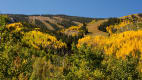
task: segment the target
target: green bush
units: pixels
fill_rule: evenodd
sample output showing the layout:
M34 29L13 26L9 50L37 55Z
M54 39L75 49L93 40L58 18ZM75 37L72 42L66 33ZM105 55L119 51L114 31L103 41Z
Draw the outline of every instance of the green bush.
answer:
M105 66L104 70L106 79L115 80L130 80L128 79L133 80L137 80L138 79L139 80L140 76L139 77L139 72L137 70L137 66L139 61L138 58L134 58L134 57L129 56L125 59L118 59L114 57L108 57L107 60L104 60L103 65L105 65Z

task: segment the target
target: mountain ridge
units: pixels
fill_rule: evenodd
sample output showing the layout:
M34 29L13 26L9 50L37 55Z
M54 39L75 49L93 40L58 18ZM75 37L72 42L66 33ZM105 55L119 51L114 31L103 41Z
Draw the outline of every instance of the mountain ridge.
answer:
M4 15L8 15L10 18L12 22L24 22L31 23L40 27L44 27L48 29L46 30L52 30L52 31L64 28L68 28L68 27L77 25L79 24L88 23L95 19L96 18L81 17L74 16L60 15L27 15L15 14L17 15L13 14L6 14Z

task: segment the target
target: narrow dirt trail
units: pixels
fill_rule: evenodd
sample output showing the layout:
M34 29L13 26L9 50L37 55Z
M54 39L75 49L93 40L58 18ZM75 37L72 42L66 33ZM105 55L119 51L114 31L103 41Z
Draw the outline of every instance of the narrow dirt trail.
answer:
M87 26L89 33L88 35L93 36L102 35L103 36L107 36L109 34L105 32L99 30L98 28L100 25L101 24L106 21L108 20L100 20L92 24L88 24Z

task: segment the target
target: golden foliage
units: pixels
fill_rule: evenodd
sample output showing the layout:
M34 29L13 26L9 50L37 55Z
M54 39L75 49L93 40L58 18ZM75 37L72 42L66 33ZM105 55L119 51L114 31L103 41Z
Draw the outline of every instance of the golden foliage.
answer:
M87 24L92 24L96 23L96 20L93 20L89 23Z
M13 32L17 32L21 31L22 27L23 27L22 23L18 22L19 23L14 23L6 25L6 28L12 31Z
M82 46L80 45L87 43L88 47L89 46L93 43L90 41L93 39L89 36L87 36L81 39L79 39L77 46L78 48Z
M72 26L67 29L68 30L75 30L79 31L81 27L82 26Z
M84 44L84 43L88 45L89 46L93 46L93 47L102 49L105 53L105 54L110 55L116 55L116 57L121 58L119 57L125 58L127 55L132 54L134 56L136 56L137 51L138 52L142 53L142 31L140 30L138 31L128 31L118 34L114 34L109 37L99 36L93 37L95 38L91 37L93 38L88 37L88 36L84 38L79 40L78 43L78 47L79 49L80 45ZM142 57L142 54L141 55Z
M23 38L22 41L25 42L25 43L30 45L38 49L41 47L44 48L48 47L49 48L59 49L60 48L66 47L66 44L62 42L57 40L56 37L52 36L48 34L43 33L39 31L31 31L26 33L25 33Z
M79 26L72 26L66 29L59 30L61 31L59 32L65 33L67 35L73 36L77 36L83 33L83 30L81 30L82 25L77 25Z
M134 24L132 22L128 20L125 20L119 23L120 24L111 25L106 27L107 33L108 31L111 35L113 32L112 30L115 29L117 30L131 24Z
M120 17L120 19L132 18L132 16L131 15L127 15L127 16Z
M121 21L118 25L118 23L114 25L107 26L106 28L107 32L109 32L111 34L118 30L122 30L123 32L123 27L125 29L126 27L129 31L130 28L128 27L131 27L131 24L134 28L135 27L139 26L136 24L141 23L142 23L142 18L140 18L137 14L133 14L133 15L124 16L119 18ZM134 25L135 25L136 26L134 26Z

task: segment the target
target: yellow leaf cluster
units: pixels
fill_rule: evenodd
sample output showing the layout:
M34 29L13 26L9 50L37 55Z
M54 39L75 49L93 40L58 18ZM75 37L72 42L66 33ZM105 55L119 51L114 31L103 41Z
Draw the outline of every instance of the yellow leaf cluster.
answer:
M131 55L136 56L137 52L138 52L142 53L142 30L138 30L140 31L127 31L122 33L116 34L114 34L109 37L97 36L93 38L92 36L92 38L88 37L88 36L84 38L79 40L78 43L78 45L76 46L80 47L80 45L85 43L86 44L93 46L93 47L102 49L105 53L105 54L110 55L116 55L117 58L124 58L130 54L133 54ZM142 57L142 54L140 54L141 55Z
M120 24L111 25L106 27L107 33L108 31L111 35L113 32L112 30L115 29L117 29L117 30L121 28L128 26L126 25L134 24L132 22L128 20L125 20L119 23Z
M7 30L8 29L13 31L11 32L17 32L21 31L22 27L23 27L22 23L18 22L16 23L14 23L6 25Z
M78 40L78 44L77 45L78 48L82 46L80 45L87 43L88 47L91 43L91 39L92 40L90 36L87 36L83 38Z
M23 38L22 41L26 43L27 44L28 44L34 47L35 48L39 49L40 47L45 48L50 48L59 49L67 46L66 45L66 44L62 42L57 40L56 37L52 36L48 34L43 33L39 31L32 31L25 33Z
M69 30L75 30L80 31L78 30L82 27L80 26L72 26L67 29Z
M103 48L103 45L107 43L105 43L106 40L104 39L108 39L106 37L102 36L98 36L94 37L90 36L87 36L83 38L78 40L77 48L78 47L79 48L84 44L85 44L90 47L93 46L95 46L95 48Z
M65 33L67 35L73 36L77 36L83 33L83 30L81 30L82 25L77 25L79 26L72 26L66 29L59 30L61 31L59 32Z

